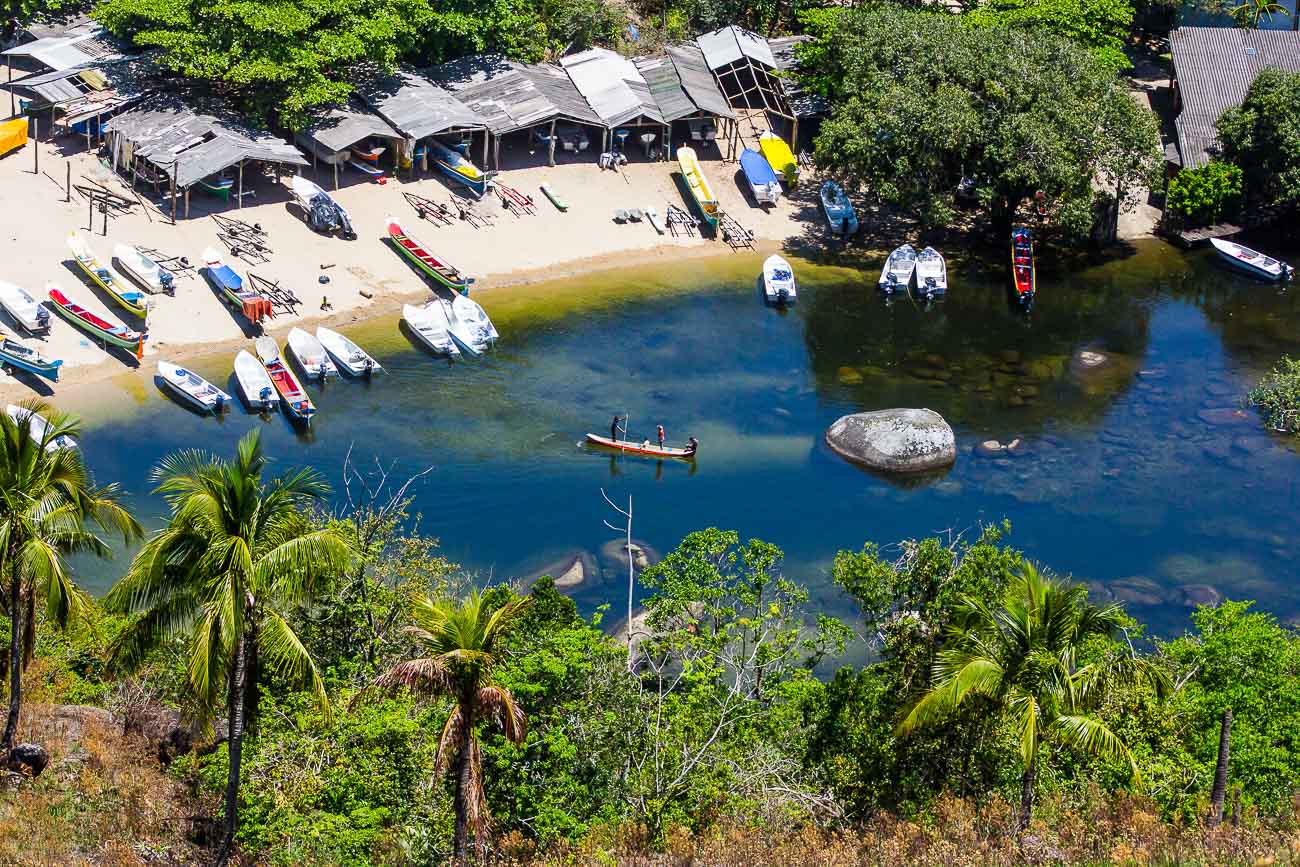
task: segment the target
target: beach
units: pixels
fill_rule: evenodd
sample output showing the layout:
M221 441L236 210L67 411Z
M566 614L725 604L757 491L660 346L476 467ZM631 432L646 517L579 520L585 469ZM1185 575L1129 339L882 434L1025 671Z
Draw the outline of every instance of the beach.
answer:
M349 213L358 237L351 241L312 232L289 191L289 177L257 176L246 169L244 207L191 190L190 218L171 223L170 205L142 180L137 189L141 202L126 213L104 217L74 187L95 182L122 196L132 197L129 182L121 182L77 139L40 143L39 172L34 171L33 143L0 160L0 183L7 207L0 209L0 238L6 251L1 279L20 286L41 301L51 281L95 314L139 330L141 322L88 282L71 258L67 238L78 231L101 261L109 261L116 243L150 248L168 257L186 257L192 269L177 278L174 295L149 295L148 337L139 366L127 351L106 351L57 315L44 338L20 336L48 357L64 359L58 384L0 375L0 397L10 400L40 395L50 399L62 389L137 370L141 377L152 377L156 360L185 360L251 344L248 323L224 304L200 271L205 249L215 249L240 275L255 274L291 290L301 302L292 312L278 312L265 329L280 342L291 327L308 323L341 324L398 313L402 304L430 296L428 285L386 241L386 217L391 215L430 250L475 279L473 293L491 314L492 298L516 285L593 271L731 253L723 239L657 234L648 222L618 223L613 218L615 208L656 208L662 225L669 202L691 211L675 180L676 163L632 161L619 172L600 170L592 160L504 171L497 179L534 198L535 214L512 214L490 193L474 209L490 221L486 226L457 219L451 226L420 219L402 192L449 203L451 190L435 176L390 178L381 185L352 170L341 171L336 192L330 167L302 172L325 187ZM772 209L749 205L736 164L722 160L703 162L722 207L753 232L757 246L774 248L817 229L817 211L810 183ZM220 240L214 214L261 226L271 251L265 262L249 262L234 256ZM561 213L539 191L546 182L570 205ZM73 188L68 202L69 165Z

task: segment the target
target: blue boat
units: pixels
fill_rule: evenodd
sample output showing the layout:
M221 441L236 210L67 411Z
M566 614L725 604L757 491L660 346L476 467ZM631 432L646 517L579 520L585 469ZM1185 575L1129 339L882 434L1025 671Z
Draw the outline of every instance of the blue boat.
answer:
M821 186L820 195L823 208L831 233L847 237L857 233L859 226L857 215L850 201L838 184L832 181L827 181Z
M46 378L57 382L59 370L63 363L62 360L48 360L34 349L8 337L2 337L0 341L0 361L5 367L21 369Z
M430 155L434 160L440 171L449 178L467 187L477 198L485 194L489 177L458 151L452 149L435 140L430 140L428 146Z
M747 148L740 154L740 165L756 201L761 205L766 204L775 205L779 201L782 191L778 176L765 157L757 151Z

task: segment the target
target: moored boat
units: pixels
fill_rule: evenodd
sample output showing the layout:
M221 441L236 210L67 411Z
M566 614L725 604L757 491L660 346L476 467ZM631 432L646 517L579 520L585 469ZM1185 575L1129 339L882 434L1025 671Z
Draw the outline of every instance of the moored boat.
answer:
M759 141L759 147L763 156L773 170L782 177L788 186L794 186L797 182L799 175L799 169L797 160L790 147L784 140L770 131L761 134Z
M353 376L368 376L383 369L379 363L354 342L338 332L323 326L317 326L315 337L339 366Z
M57 381L60 368L64 361L47 359L36 350L4 335L0 340L0 361L6 369L20 369L46 378L52 381Z
M456 310L450 302L440 298L435 298L429 303L429 307L441 306L447 320L447 332L462 354L469 357L478 357L489 348L490 344L485 341L479 331L469 322L460 318Z
M686 447L661 447L647 440L640 442L613 439L593 433L586 433L586 440L588 444L625 453L645 456L689 460L694 458L698 449L698 442L692 437Z
M716 227L719 220L719 203L707 179L703 173L694 149L687 147L679 147L677 153L679 167L693 199L705 221Z
M56 283L48 283L47 290L49 300L54 309L75 326L104 343L110 343L133 352L138 360L143 355L143 344L147 338L146 333L129 329L125 326L111 323L69 298Z
M431 253L419 242L408 235L397 218L389 215L386 220L388 234L391 241L399 251L414 263L421 271L452 291L460 293L466 291L473 280L467 277L454 267Z
M254 325L260 325L265 318L274 318L274 313L271 300L261 294L245 286L243 278L225 263L221 254L213 248L209 247L202 253L205 266L205 274L229 304L238 310Z
M51 425L47 419L30 409L13 404L8 404L6 412L15 423L21 424L28 419L32 436L44 442L44 447L47 452L52 452L64 449L78 449L77 441L70 436L61 434L50 437Z
M429 145L429 154L441 172L449 178L465 186L478 197L486 193L489 177L461 153L435 140L430 140Z
M234 361L234 374L246 401L251 409L258 412L265 412L274 409L279 400L275 386L265 366L253 355L246 350L240 350Z
M1012 230L1011 241L1011 261L1017 299L1022 307L1028 307L1032 302L1036 293L1036 269L1034 255L1032 231L1025 227L1017 227Z
M49 311L24 289L11 283L0 281L0 304L19 326L31 333L36 334L48 331L50 326Z
M755 199L759 205L774 205L778 203L782 193L781 185L776 172L762 154L751 149L745 149L740 156L740 166Z
M235 178L222 174L205 177L198 182L198 186L207 193L228 202L235 183Z
M229 395L188 369L165 361L158 361L157 372L163 383L188 404L203 412L221 413L227 410L231 400Z
M111 265L101 263L84 239L75 231L67 238L67 243L78 265L93 283L105 291L119 306L138 317L146 317L148 310L147 300L142 292L127 287L126 281L112 269Z
M441 299L436 299L423 306L407 304L403 306L403 320L422 342L435 352L455 357L461 354L456 342L450 337L448 315Z
M317 410L300 383L282 357L274 338L264 335L255 340L255 348L267 374L291 417L307 424L315 414Z
M325 349L318 339L308 332L298 327L294 327L288 333L287 342L301 368L308 379L324 379L331 376L338 376L338 371Z
M173 294L174 290L174 275L136 247L124 244L117 244L114 248L114 257L116 264L124 274L148 292Z
M944 296L948 286L945 258L932 247L927 246L916 258L915 272L917 292L928 300Z
M820 198L825 216L832 234L848 237L857 233L859 225L855 209L841 187L833 181L827 181L820 187Z
M878 283L878 288L887 294L891 294L909 289L916 269L917 255L913 247L909 244L904 244L894 250L885 261Z
M494 345L499 338L499 333L481 305L467 296L458 294L454 296L451 302L452 311L456 317L468 324L471 329L476 335L484 349L489 348Z
M764 261L763 268L763 279L765 298L770 303L781 305L795 302L797 295L796 285L791 265L788 261L779 255L773 254Z
M1294 268L1286 263L1236 243L1212 237L1211 244L1221 258L1236 268L1258 278L1271 281L1290 280L1294 274Z

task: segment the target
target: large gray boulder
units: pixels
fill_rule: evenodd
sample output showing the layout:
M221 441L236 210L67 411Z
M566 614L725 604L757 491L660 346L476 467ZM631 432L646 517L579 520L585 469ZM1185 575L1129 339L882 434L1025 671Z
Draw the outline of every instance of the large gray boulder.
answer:
M891 473L920 473L945 468L953 464L956 456L955 439L952 429L938 413L928 409L900 408L846 415L834 422L826 432L826 442L836 453L849 460L879 471Z

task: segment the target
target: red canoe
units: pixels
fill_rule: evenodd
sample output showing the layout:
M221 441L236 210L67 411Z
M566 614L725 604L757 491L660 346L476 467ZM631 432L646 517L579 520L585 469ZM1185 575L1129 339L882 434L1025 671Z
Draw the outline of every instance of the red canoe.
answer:
M1018 227L1012 231L1011 247L1012 267L1018 297L1022 304L1026 304L1033 300L1036 290L1036 277L1032 234L1028 228Z
M76 326L105 342L133 351L138 359L142 356L143 342L147 339L146 334L129 329L122 325L111 323L71 300L57 286L49 285L47 289L50 301L57 311Z

